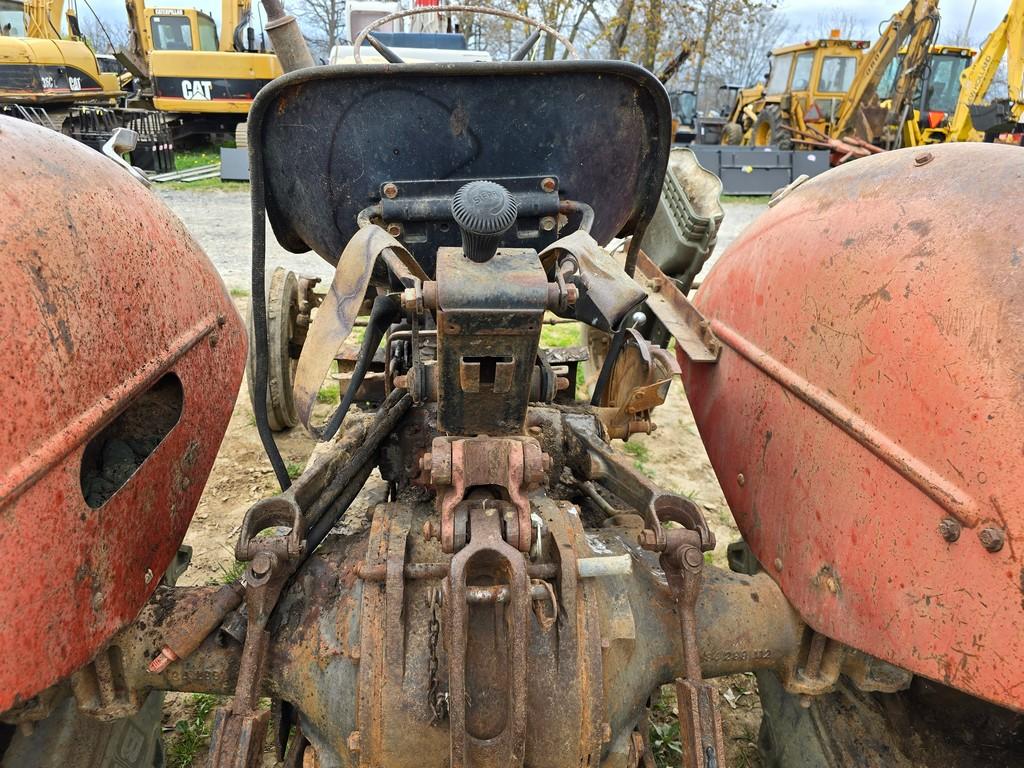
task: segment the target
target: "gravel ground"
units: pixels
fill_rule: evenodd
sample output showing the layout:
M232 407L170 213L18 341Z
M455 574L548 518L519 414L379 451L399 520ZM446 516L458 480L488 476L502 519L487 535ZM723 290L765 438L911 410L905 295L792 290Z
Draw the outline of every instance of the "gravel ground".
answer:
M248 191L190 190L167 190L157 188L157 194L185 223L206 251L229 288L246 289L250 284L251 222ZM300 274L319 276L327 283L334 273L331 266L313 254L291 254L279 246L267 224L267 275L278 265ZM766 202L742 200L724 202L725 215L715 255L721 254L737 235L767 207Z

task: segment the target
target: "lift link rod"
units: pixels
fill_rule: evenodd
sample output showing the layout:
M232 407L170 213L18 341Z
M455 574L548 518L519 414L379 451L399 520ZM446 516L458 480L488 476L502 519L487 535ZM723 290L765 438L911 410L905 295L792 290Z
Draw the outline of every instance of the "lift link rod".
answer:
M702 679L697 633L696 605L701 586L704 560L699 533L686 529L666 530L666 548L660 557L660 562L676 601L682 638L684 662L684 676L675 680L678 703L679 732L682 750L681 768L724 768L724 741L716 689Z

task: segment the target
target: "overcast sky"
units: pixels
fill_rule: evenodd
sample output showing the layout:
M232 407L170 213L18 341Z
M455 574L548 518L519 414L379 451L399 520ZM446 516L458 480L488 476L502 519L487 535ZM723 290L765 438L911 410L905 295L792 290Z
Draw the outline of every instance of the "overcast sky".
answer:
M807 34L817 30L820 18L840 13L855 15L872 40L875 36L878 25L903 5L904 0L871 0L856 2L830 2L826 0L779 0L780 9L798 30L795 34ZM978 0L970 33L972 42L979 43L996 25L1008 8L1009 0ZM942 28L943 38L965 28L974 0L941 0ZM88 0L103 20L115 20L126 22L126 14L123 0ZM220 22L220 0L167 0L167 6L194 7L210 12ZM83 1L78 9L83 20L90 15ZM160 0L147 0L147 6L160 7ZM290 0L283 0L287 9Z

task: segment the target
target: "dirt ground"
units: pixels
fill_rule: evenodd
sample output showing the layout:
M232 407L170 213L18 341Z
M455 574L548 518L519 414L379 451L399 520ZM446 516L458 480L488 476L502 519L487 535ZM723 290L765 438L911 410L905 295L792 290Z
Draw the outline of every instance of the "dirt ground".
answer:
M221 449L185 541L194 548L192 564L180 582L186 584L220 583L235 565L232 550L244 512L254 501L274 493L277 488L272 470L259 444L246 387L243 383ZM727 506L696 429L681 385L675 384L665 405L654 414L659 429L651 436L634 436L628 445L618 444L640 469L664 487L688 496L702 505L719 543L713 559L723 567L725 546L738 536ZM243 193L174 191L158 193L174 209L205 248L230 287L240 289L248 284L249 238L248 197ZM717 680L727 744L725 766L743 768L761 766L754 746L761 714L753 675L740 675ZM673 724L674 697L667 688L654 711L655 746L662 765L678 764L672 745L679 735ZM766 207L761 203L744 202L726 205L726 221L719 252ZM284 459L298 469L304 464L314 443L299 429L294 429L278 438ZM304 274L331 274L315 257L287 255L276 246L268 254L269 264L281 264ZM169 697L165 720L169 731L181 720L188 722L195 703L184 696ZM193 757L170 761L172 768L203 764L204 746ZM235 299L244 318L247 299L238 295Z

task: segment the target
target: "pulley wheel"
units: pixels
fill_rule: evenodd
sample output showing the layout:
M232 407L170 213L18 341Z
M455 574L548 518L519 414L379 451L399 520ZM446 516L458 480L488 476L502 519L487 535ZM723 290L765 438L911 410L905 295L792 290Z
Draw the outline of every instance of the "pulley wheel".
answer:
M269 284L267 298L268 354L268 389L267 400L268 420L272 431L282 431L297 425L299 420L293 397L293 379L306 330L298 327L299 305L298 280L293 272L278 267L274 271ZM254 386L255 372L255 340L253 326L252 302L250 301L247 322L249 330L249 349L246 370L250 399L255 410Z

